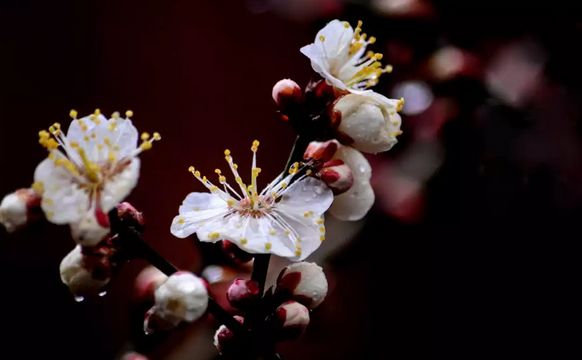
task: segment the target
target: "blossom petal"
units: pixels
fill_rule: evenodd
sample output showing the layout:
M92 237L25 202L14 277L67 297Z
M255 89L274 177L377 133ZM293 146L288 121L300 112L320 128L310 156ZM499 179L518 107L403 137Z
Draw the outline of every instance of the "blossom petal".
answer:
M115 121L115 126L110 126L109 130L111 133L112 141L113 145L118 147L118 157L123 158L131 156L138 147L139 134L138 131L130 119L119 118L115 119L110 119L109 122Z
M340 89L347 89L347 86L338 78L332 74L344 67L344 63L349 60L349 48L354 34L351 26L346 27L343 22L337 20L333 20L317 33L314 43L307 45L299 50L310 59L313 70L320 74L331 85Z
M74 180L73 175L62 167L56 166L53 160L47 158L37 166L34 177L36 183L41 184L44 190L42 199L41 206L48 220L56 224L65 224L79 221L90 208L90 203L89 194L78 186Z
M103 190L101 193L100 204L101 208L104 212L108 212L116 206L129 195L129 194L137 184L139 176L140 164L140 160L137 158L133 158L127 166L119 173L109 180L105 182Z
M211 222L217 221L224 217L228 212L228 207L226 202L219 197L209 193L203 193L193 192L186 197L179 209L179 215L174 218L171 227L171 233L175 236L181 238L187 237L198 231L201 226Z
M262 217L242 216L238 214L234 214L215 222L203 226L198 233L200 241L218 241L215 239L225 239L233 242L243 250L247 252L256 254L271 253L285 257L293 256L295 246L283 230L273 220L266 217Z
M279 213L286 224L294 230L293 238L296 236L295 243L293 250L294 255L288 257L294 261L300 261L305 259L319 247L325 238L325 227L323 224L323 217L319 216L315 217L312 216L308 217L291 213Z
M333 193L322 181L308 176L307 178L292 184L284 193L280 201L276 207L280 213L295 213L302 217L305 212L311 212L313 216L317 216L323 214L331 205L333 201Z
M352 221L359 220L364 217L373 205L375 198L373 190L370 184L371 172L371 166L364 156L359 151L347 146L342 146L336 153L335 158L343 160L351 169L354 177L354 182L352 186L348 191L335 197L333 204L330 209L330 213L335 217L341 220Z
M370 184L360 183L355 183L350 190L337 196L329 212L335 217L341 220L348 221L356 221L362 219L369 211L373 205L375 200L375 197L373 189Z

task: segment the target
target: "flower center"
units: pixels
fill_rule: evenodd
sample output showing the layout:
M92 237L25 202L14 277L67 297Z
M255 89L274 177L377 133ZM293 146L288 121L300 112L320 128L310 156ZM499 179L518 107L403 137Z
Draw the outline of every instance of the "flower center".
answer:
M342 59L335 59L326 55L330 66L330 73L337 78L341 80L349 87L359 89L365 89L373 86L377 84L380 77L383 73L389 73L393 70L391 65L383 66L380 61L383 57L383 54L369 51L364 54L366 47L376 42L376 38L372 36L368 38L367 34L362 33L362 21L358 21L356 28L354 30L352 39L344 46L349 46L346 57ZM351 24L344 22L344 28L349 29ZM325 36L321 35L319 39L321 42L325 42ZM344 51L339 52L344 54Z
M258 217L269 216L273 209L281 198L291 183L301 180L306 176L310 175L311 170L301 171L309 166L306 164L302 167L297 163L292 164L288 170L288 174L284 173L280 174L275 180L270 183L259 193L257 190L257 179L262 170L257 167L256 159L259 143L256 139L252 145L251 150L253 154L251 172L251 181L249 185L244 183L238 171L238 166L234 161L229 149L224 151L225 158L240 190L237 190L226 181L226 177L219 168L214 171L218 176L218 181L222 185L222 189L215 185L191 165L188 170L212 193L224 200L232 211L244 216Z

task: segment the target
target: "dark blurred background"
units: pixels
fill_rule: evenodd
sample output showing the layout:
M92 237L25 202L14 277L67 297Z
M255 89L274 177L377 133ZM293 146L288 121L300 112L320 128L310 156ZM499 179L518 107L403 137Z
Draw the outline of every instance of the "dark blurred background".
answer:
M247 148L254 137L262 141L261 165L268 179L281 168L294 135L276 116L270 95L273 83L286 76L304 84L315 75L298 48L312 41L318 29L333 18L364 22L364 30L380 40L375 47L396 70L382 80L376 90L391 97L406 97L402 141L389 153L371 158L378 201L366 221L356 224L330 223L330 247L319 254L332 284L328 300L316 313L304 339L280 348L286 359L450 359L537 358L567 359L580 357L580 249L578 236L582 215L581 67L582 17L573 1L544 2L412 0L262 0L82 1L0 0L0 193L31 185L34 168L46 154L37 143L37 132L56 121L65 122L71 107L88 114L97 106L105 113L133 109L138 130L159 131L164 139L142 157L142 178L129 200L146 213L148 241L176 265L199 272L205 265L195 242L172 238L168 228L181 200L189 191L200 190L186 170L190 164L212 172L227 145L242 163L251 158ZM211 325L198 324L148 338L140 334L143 309L132 299L133 279L145 264L136 262L122 268L105 297L76 304L59 278L59 261L74 245L66 229L42 223L11 236L0 229L1 308L3 315L0 358L118 359L127 350L141 351L153 359L211 359Z

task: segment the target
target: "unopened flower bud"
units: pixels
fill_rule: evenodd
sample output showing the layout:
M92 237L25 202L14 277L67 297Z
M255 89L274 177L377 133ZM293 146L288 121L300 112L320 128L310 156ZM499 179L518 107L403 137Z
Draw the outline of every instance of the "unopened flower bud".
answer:
M239 248L237 245L232 242L224 239L221 243L221 247L225 254L232 260L237 264L243 264L248 262L253 259L253 256Z
M349 190L353 184L353 177L351 169L342 160L337 159L326 162L318 174L321 180L325 182L335 195L341 194Z
M147 266L139 273L135 280L134 285L135 283L136 298L140 300L153 300L156 289L167 280L167 276L159 270L153 266Z
M227 298L231 305L236 308L240 309L244 309L250 306L260 298L260 292L259 287L257 282L252 280L236 279L231 284L227 291Z
M304 160L314 160L319 161L326 162L332 159L338 148L339 144L336 140L328 140L330 141L320 142L316 141L310 142L304 154Z
M290 265L282 270L277 280L277 284L276 293L293 299L303 304L311 309L315 308L323 302L327 294L328 288L328 283L325 275L321 267L314 263L304 262L299 262Z
M206 311L208 304L208 294L205 282L200 278L189 272L177 272L169 277L166 281L157 288L155 292L155 304L152 309L156 316L171 323L175 326L183 321L192 322L200 318Z
M404 100L396 100L387 98L382 95L372 92L360 94L349 94L341 97L335 105L334 111L341 113L341 120L338 129L342 136L352 140L348 144L361 151L369 153L377 153L386 151L392 148L397 142L397 136L401 134L401 120L400 116L397 112L402 106Z
M277 327L278 336L282 339L290 340L298 338L305 330L309 324L310 320L309 310L301 303L294 301L288 301L279 306L275 311L275 320Z
M138 229L144 226L145 222L143 215L143 213L139 212L135 207L128 202L123 202L116 206L118 214L119 219L129 225L137 227Z
M8 232L13 232L22 227L39 216L40 203L41 199L35 191L31 189L19 189L13 193L6 195L0 204L0 223L5 227Z
M82 247L78 245L62 260L60 267L60 274L62 282L69 287L70 291L77 297L93 296L101 293L109 281L109 271L104 271L101 265L96 267L82 252Z
M88 213L78 222L70 225L72 237L77 244L84 246L95 246L105 238L109 234L110 230L108 227L104 227L99 223L94 213Z
M302 91L297 83L290 79L282 79L275 84L272 91L272 95L273 99L281 111L285 112L291 107L295 105L300 103L302 99Z
M240 345L236 338L234 334L229 328L222 324L217 330L214 336L214 345L218 351L221 355L225 355L234 354L240 350ZM244 324L244 318L240 316L236 315L234 317L239 323Z

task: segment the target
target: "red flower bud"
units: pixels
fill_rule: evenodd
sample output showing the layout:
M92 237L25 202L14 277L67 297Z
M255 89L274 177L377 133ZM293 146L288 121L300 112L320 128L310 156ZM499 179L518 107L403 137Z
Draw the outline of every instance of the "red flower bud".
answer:
M295 301L288 301L278 307L275 312L275 321L277 328L277 334L280 339L290 340L298 338L305 330L309 324L310 320L309 311L305 306Z
M276 293L282 296L293 299L307 306L311 309L315 308L321 304L327 294L328 288L327 280L321 267L314 263L302 262L289 265L282 270L277 280L277 284Z
M288 111L290 107L296 106L297 104L301 103L302 99L302 91L297 83L290 79L282 79L275 84L272 91L272 95L273 99L281 111L284 113Z
M341 194L349 190L352 186L354 181L352 172L349 166L348 166L341 160L332 160L324 164L322 169L319 173L321 180L325 182L335 195Z
M214 345L217 349L220 354L225 355L234 354L239 351L241 345L236 337L232 331L224 325L221 325L214 335ZM244 318L240 316L236 315L234 317L239 323L244 324Z
M304 160L314 160L319 161L326 162L332 159L338 148L339 144L336 140L331 140L324 142L320 142L314 141L309 144L304 154Z
M259 287L256 281L240 279L235 279L227 290L227 298L232 306L241 310L247 308L257 301L260 297Z
M127 202L121 202L117 207L118 216L120 220L128 223L133 226L142 227L145 223L144 216L143 218L143 213L139 212L134 206Z

